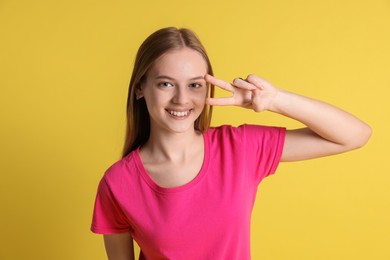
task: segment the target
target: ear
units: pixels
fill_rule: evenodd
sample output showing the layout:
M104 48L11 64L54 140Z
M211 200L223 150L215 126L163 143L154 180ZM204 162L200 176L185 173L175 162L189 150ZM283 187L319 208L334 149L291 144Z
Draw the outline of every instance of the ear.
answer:
M136 87L135 92L136 100L138 100L144 97L143 92L141 86L142 85L140 85Z

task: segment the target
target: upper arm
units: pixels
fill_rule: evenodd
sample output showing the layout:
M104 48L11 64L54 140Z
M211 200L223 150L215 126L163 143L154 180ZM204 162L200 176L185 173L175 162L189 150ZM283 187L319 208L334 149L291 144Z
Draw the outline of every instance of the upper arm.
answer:
M123 233L119 234L114 234L104 235L104 242L106 250L107 255L109 260L134 260L134 253L133 240L130 234L131 233Z
M288 130L286 131L286 135L284 145L281 161L297 161L316 158L344 152L355 148L345 145L336 143L323 138L308 128L300 128L302 129Z

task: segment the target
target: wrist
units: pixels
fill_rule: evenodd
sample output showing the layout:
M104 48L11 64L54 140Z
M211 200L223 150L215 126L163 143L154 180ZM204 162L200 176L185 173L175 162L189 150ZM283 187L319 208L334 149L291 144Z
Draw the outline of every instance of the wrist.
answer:
M289 98L292 93L284 90L282 89L278 89L276 92L268 109L268 111L281 114L284 114L285 108L290 103Z

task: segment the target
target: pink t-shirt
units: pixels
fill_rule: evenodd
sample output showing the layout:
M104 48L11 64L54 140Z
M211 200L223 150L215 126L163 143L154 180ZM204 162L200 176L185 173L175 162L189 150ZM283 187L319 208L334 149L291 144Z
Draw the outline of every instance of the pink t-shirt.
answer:
M150 178L141 161L138 148L108 169L100 183L97 194L91 230L96 233L107 234L129 232L142 250L141 259L197 259L250 259L250 220L258 185L264 177L275 172L280 160L283 148L285 133L285 128L248 125L238 127L224 126L209 129L204 135L205 151L204 160L201 170L191 182L177 188L164 188L159 186Z

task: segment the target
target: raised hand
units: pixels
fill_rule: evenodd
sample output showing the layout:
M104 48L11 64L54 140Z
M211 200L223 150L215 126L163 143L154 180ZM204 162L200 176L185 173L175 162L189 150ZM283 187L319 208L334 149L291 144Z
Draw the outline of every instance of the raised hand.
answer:
M338 108L320 101L316 100L283 90L277 88L265 80L255 75L250 75L244 80L238 78L234 80L232 84L216 78L206 74L205 80L210 83L234 94L230 97L218 98L208 98L206 101L209 105L218 106L234 105L252 109L257 112L268 110L299 121L308 127L287 131L282 157L282 161L294 161L307 159L330 155L343 152L360 147L366 143L371 134L371 128L366 124L352 115Z
M229 92L233 93L233 95L229 97L217 98L208 98L206 101L208 105L215 106L238 106L255 110L253 111L260 112L266 110L272 110L272 104L277 95L280 90L267 81L255 75L249 75L246 80L239 78L235 79L232 84L214 77L210 75L206 75L205 78L206 81Z

